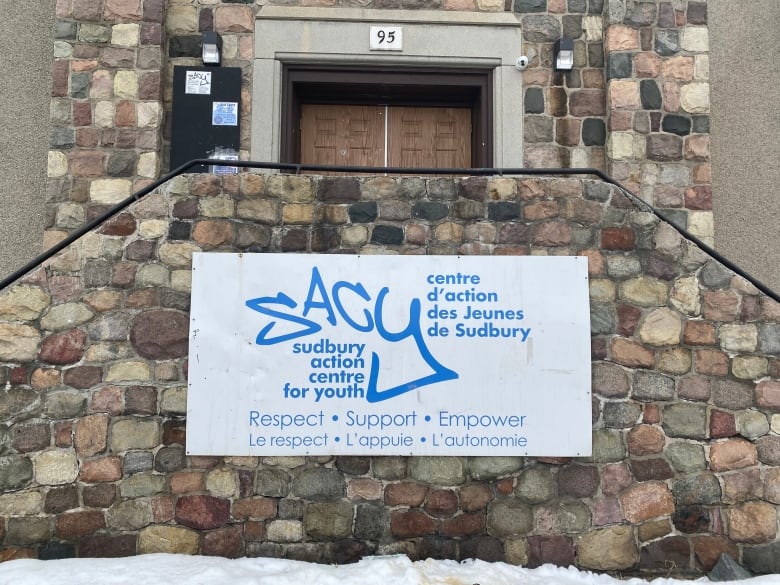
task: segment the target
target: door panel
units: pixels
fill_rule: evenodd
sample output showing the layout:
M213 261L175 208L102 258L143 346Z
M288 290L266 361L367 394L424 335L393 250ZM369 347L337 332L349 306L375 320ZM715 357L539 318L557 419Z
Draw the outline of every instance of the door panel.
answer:
M392 166L418 168L422 167L441 168L466 168L472 166L471 147L471 108L409 107L389 107L388 120L388 164Z
M384 166L384 106L327 105L301 104L301 163L310 164L359 166Z
M472 139L471 108L334 105L301 104L301 162L305 164L360 166L385 166L385 115L388 115L387 134L387 165L396 167L465 168L472 166L471 139Z

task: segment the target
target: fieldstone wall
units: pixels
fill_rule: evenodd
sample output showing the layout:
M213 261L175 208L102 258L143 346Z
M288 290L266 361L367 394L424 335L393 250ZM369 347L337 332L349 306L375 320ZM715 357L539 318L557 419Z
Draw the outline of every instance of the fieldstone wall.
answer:
M605 0L514 0L514 12L522 14L523 50L531 59L529 68L523 74L524 88L524 158L526 168L539 168L591 167L606 170L605 148L607 133L605 121L607 116L603 41L606 24L603 14L605 10ZM574 39L575 57L573 70L569 72L556 72L553 68L553 43L563 36Z
M530 68L524 73L525 165L530 168L557 167L595 167L606 171L652 205L663 209L668 218L709 244L714 243L710 151L709 44L707 2L689 0L514 0L513 11L523 14L524 51L533 57ZM562 35L575 39L575 70L564 74L552 70L553 43Z
M112 205L152 182L159 175L162 146L162 123L164 16L167 0L57 0L56 10L51 112L51 149L48 155L47 233L44 238L45 248L62 239L69 230L79 227Z
M84 237L0 296L0 558L134 555L153 552L284 557L325 562L347 562L369 554L405 553L414 558L480 558L534 566L549 563L627 574L696 574L709 570L723 551L757 572L780 572L778 529L780 498L780 307L607 184L580 178L477 177L465 178L320 177L246 173L221 178L208 175L181 176ZM589 257L593 371L593 456L589 458L457 457L189 457L184 454L191 255L196 250L301 253L540 255L577 254Z
M647 201L665 210L671 219L708 243L713 243L713 227L709 133L709 47L706 1L682 0L355 0L347 5L367 8L420 9L454 11L512 11L521 16L525 52L532 59L524 75L524 95L517 97L518 115L524 116L524 158L526 167L593 167L605 170ZM254 20L264 1L243 0L58 0L51 114L53 128L49 164L49 209L45 242L47 246L159 175L167 167L172 71L176 64L199 64L201 32L214 29L222 34L224 64L243 69L241 158L249 158ZM553 44L562 34L575 39L575 69L566 74L552 71ZM337 0L269 0L273 3L339 8Z
M225 65L242 67L244 71L244 89L241 102L243 156L248 159L249 130L252 41L255 7L252 2L217 2L208 0L175 1L161 0L57 0L51 109L51 147L48 157L47 219L43 245L47 248L107 209L150 183L167 167L170 119L171 87L174 64L200 64L201 31L219 30L224 40L223 55Z
M466 0L426 0L411 2L399 0L370 0L342 3L332 0L272 0L268 2L199 0L183 0L169 7L166 18L169 64L166 81L171 82L173 64L199 64L201 31L216 30L223 35L225 64L242 68L244 76L242 103L242 152L247 159L250 146L251 88L251 61L253 57L255 14L266 4L330 7L350 6L371 9L416 9L473 12L511 11L522 15L524 50L532 59L524 78L525 92L525 167L593 167L605 169L606 119L607 114L604 69L603 20L604 0ZM553 44L563 34L576 40L576 69L566 75L552 71ZM519 114L523 97L516 96ZM170 112L170 95L167 95L166 110Z
M667 217L711 246L715 235L712 208L710 136L709 40L707 1L683 0L646 2L630 0L608 0L605 48L608 96L608 173L655 207L664 209Z

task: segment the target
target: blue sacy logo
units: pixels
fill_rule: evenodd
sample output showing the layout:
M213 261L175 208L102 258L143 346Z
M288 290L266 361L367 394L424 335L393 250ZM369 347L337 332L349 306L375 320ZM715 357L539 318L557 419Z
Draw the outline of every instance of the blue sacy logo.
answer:
M390 343L399 343L408 339L413 340L420 357L433 371L429 374L383 390L378 389L380 365L380 356L372 351L370 371L366 392L366 400L371 403L388 400L424 386L459 378L458 374L440 363L432 354L426 344L420 323L421 313L421 301L417 298L410 299L408 324L400 331L392 332L385 326L384 315L385 300L391 291L385 285L373 297L361 282L336 281L328 290L316 265L312 270L306 298L301 305L289 295L280 291L274 296L267 296L250 299L245 302L247 307L271 319L259 332L255 341L259 346L271 346L318 333L324 327L316 318L322 318L333 327L342 323L359 333L377 332L381 338ZM352 294L369 305L356 315L349 311L344 302ZM277 325L286 324L284 332L278 332Z

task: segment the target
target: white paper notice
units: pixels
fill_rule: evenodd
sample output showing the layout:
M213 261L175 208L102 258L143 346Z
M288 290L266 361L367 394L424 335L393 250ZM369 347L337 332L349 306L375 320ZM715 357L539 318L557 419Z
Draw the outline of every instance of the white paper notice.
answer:
M236 126L238 123L238 102L213 102L212 120L212 124L216 126Z
M186 78L185 93L190 94L211 95L212 73L208 71L186 71Z

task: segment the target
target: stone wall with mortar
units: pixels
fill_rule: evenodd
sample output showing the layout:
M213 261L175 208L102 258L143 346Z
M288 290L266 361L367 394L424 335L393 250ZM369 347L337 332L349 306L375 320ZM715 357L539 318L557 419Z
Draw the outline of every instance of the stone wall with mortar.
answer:
M780 572L778 526L780 503L780 307L607 184L595 180L557 177L430 178L408 177L331 178L243 173L222 178L208 175L182 176L135 204L95 232L90 233L0 295L0 558L134 555L153 552L284 557L326 562L347 562L369 554L405 553L414 558L479 558L535 566L546 563L641 574L696 574L710 569L720 553L727 552L756 572ZM188 327L192 252L291 252L289 253L583 255L589 258L592 339L593 457L579 459L430 457L189 457L185 455Z
M511 11L522 15L524 51L532 57L529 70L525 74L525 96L515 96L519 116L525 99L525 165L529 167L567 167L572 166L605 168L606 116L603 33L604 0L476 0L425 0L410 2L399 0L359 0L341 3L334 0L273 0L269 2L198 0L178 0L169 7L166 22L169 63L166 80L172 80L172 66L176 64L200 64L200 38L202 31L215 30L223 35L225 64L242 68L244 72L244 93L242 99L242 149L246 158L249 149L251 68L255 16L265 4L329 7L336 9L342 6L383 9L416 9L473 12ZM566 75L552 71L553 44L563 34L576 40L576 69ZM166 94L166 108L170 112L170 95Z
M606 170L605 146L607 138L606 121L607 116L603 41L606 23L603 16L606 2L601 0L515 0L513 10L521 15L524 44L523 50L531 59L529 68L524 72L524 150L525 166L531 168L590 167ZM574 39L574 70L566 73L553 71L553 52L554 44L562 35Z
M695 0L679 0L647 2L631 0L607 0L605 46L607 88L608 136L608 173L654 206L665 211L666 216L698 238L712 246L714 238L714 222L712 208L710 137L709 34L707 2Z
M270 0L275 3L338 8L343 5L371 8L420 9L451 11L511 11L521 16L525 52L532 58L524 74L524 93L516 97L518 113L524 120L524 157L526 167L595 167L608 171L647 201L666 210L670 218L710 244L713 240L712 197L710 184L707 2L680 0L354 0L344 3L333 0ZM199 63L201 32L214 29L224 37L224 64L243 69L241 156L247 159L250 147L252 67L255 17L265 2L249 0L57 0L51 117L53 129L49 159L48 217L45 244L49 244L149 181L166 168L173 65ZM575 39L575 69L568 74L552 71L553 44L562 34Z
M50 114L52 130L48 158L48 182L45 248L62 239L68 231L79 227L111 206L152 182L159 174L162 148L163 28L166 0L57 0Z

